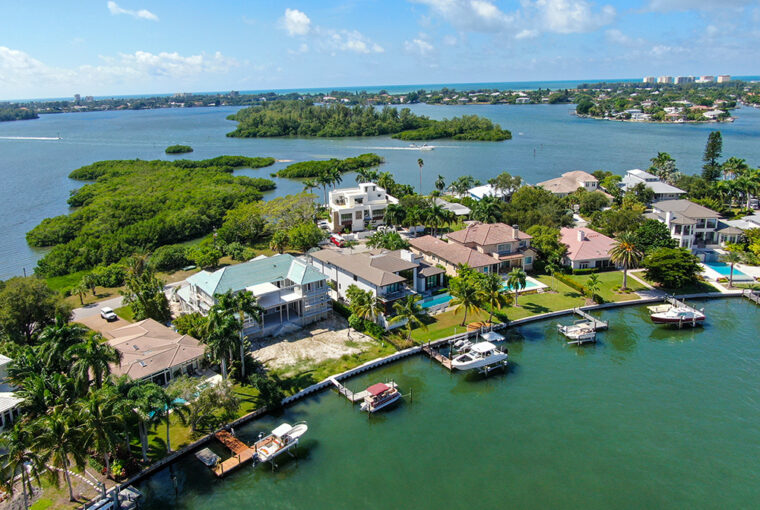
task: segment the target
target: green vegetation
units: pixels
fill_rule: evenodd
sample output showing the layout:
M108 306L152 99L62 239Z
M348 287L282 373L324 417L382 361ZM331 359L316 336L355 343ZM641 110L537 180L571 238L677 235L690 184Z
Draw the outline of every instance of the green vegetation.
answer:
M20 107L0 107L0 122L8 121L23 120L34 119L38 118L37 113L31 109Z
M270 158L222 157L197 162L183 161L109 161L96 163L71 172L72 178L97 180L74 191L68 203L77 209L70 214L45 219L27 234L27 240L31 246L54 246L39 262L35 272L45 276L57 276L87 269L99 264L113 264L134 253L200 237L207 234L220 225L226 212L240 204L260 200L263 191L274 189L274 183L270 180L230 175L233 167L268 164Z
M590 280L595 276L599 283L594 293L601 298L605 302L628 301L626 300L638 299L638 295L632 293L647 288L633 279L628 280L627 285L628 293L621 292L623 277L622 273L618 271L610 271L612 272L595 273L588 275L566 275L565 278L570 278L587 289L590 289L589 284Z
M165 151L166 154L180 154L193 152L193 148L191 146L183 145L171 145L166 148Z
M697 282L701 269L698 258L685 248L658 248L644 258L642 265L646 270L646 277L666 288L677 289Z
M314 178L319 176L334 168L339 170L341 173L350 172L354 172L363 169L375 167L384 162L383 158L375 154L367 153L359 156L344 159L316 160L294 163L276 172L277 177L292 178Z
M275 101L243 109L227 118L239 122L237 129L226 136L235 137L278 137L282 136L317 137L373 136L390 135L405 140L428 140L440 138L452 138L462 140L500 141L510 139L511 133L488 120L474 115L438 121L413 114L408 108L398 109L386 107L379 111L371 106L358 106L349 107L339 104L321 106L305 101Z

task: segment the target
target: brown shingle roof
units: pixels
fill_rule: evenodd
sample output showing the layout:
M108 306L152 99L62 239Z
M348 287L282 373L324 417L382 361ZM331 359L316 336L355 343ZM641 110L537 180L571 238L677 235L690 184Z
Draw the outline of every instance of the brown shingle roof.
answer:
M499 262L494 258L462 245L455 243L449 243L428 235L417 238L414 238L409 240L411 246L421 251L435 256L446 261L455 266L462 264L466 264L471 267L481 267L493 265Z
M480 246L519 241L533 238L526 233L516 229L503 223L494 223L492 224L476 224L461 230L453 232L447 235L449 239L461 244L466 244L473 243Z
M107 342L122 354L122 360L120 365L112 365L111 370L117 376L127 374L133 379L141 379L153 375L202 357L205 351L204 347L199 341L192 337L180 334L152 319L147 319L111 331L109 335L113 337Z

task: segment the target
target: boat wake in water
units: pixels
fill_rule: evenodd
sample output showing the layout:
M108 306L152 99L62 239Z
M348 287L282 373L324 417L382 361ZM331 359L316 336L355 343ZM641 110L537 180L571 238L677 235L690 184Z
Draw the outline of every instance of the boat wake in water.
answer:
M14 136L0 136L0 139L13 140L41 140L45 141L54 140L61 140L61 137L36 137Z

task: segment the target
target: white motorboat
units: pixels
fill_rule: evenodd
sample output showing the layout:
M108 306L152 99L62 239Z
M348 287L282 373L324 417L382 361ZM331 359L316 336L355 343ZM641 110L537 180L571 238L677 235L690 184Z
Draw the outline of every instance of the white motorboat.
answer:
M414 143L413 143L409 146L411 149L428 151L434 149L434 146L431 146L426 143L422 145L421 146Z
M706 317L702 311L691 307L667 304L648 307L651 320L657 324L691 324L700 323L704 321Z
M470 348L468 352L455 356L451 362L452 368L463 371L483 368L497 364L506 364L508 356L507 352L499 350L493 343L486 341L482 342L474 343Z
M569 326L558 324L558 331L568 338L570 340L576 342L580 341L582 342L594 340L596 335L595 331L592 324L586 321L581 321Z
M378 383L367 388L367 393L360 407L361 410L373 413L389 406L399 400L402 396L395 383L388 384Z
M253 446L258 462L265 462L270 461L298 444L300 438L308 429L306 422L299 422L292 426L287 423L283 423L273 430L271 434L258 440Z

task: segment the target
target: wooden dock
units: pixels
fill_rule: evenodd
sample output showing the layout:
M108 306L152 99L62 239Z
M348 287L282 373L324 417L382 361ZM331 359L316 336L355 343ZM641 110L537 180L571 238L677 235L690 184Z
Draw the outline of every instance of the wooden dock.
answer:
M232 452L233 456L223 461L216 464L213 469L214 474L218 477L222 477L230 472L235 470L245 464L253 461L256 452L255 449L247 445L235 437L228 431L222 430L213 436Z
M353 404L360 402L363 402L365 398L369 393L365 390L358 392L353 392L347 388L334 378L330 378L331 383L335 386L339 394L344 396ZM397 384L392 381L385 383L390 387L397 388Z
M587 312L579 308L574 308L573 311L575 314L581 317L590 323L590 327L595 331L598 331L608 329L609 323L596 318L591 315Z
M752 302L756 304L760 304L760 293L757 292L750 289L746 289L742 292L742 296L748 299Z
M436 361L449 370L452 370L452 366L451 359L442 354L438 351L433 348L429 345L424 345L422 348L422 352L429 356L431 359Z

